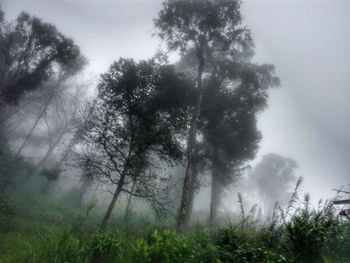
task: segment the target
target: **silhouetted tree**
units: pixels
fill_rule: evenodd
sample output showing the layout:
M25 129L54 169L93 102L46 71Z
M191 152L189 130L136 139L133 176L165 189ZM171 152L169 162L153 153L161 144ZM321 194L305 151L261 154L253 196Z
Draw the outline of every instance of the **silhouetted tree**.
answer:
M98 87L99 91L98 98L93 104L86 119L85 126L86 131L82 135L83 146L82 162L86 170L103 180L116 185L112 200L100 226L101 231L105 230L116 201L121 193L130 194L148 199L154 199L158 181L160 175L154 172L152 168L154 164L153 159L158 158L166 160L177 159L183 155L177 136L187 125L186 109L182 114L178 107L186 102L176 94L183 94L177 90L188 90L189 81L181 74L177 74L173 66L162 66L152 61L136 63L132 60L126 59L121 59L117 62L113 63L108 72L103 74ZM131 193L129 185L136 181L135 191Z
M216 217L216 212L220 203L220 196L223 191L224 186L233 182L239 175L248 160L252 160L255 156L261 136L256 124L257 114L266 107L269 88L278 85L278 80L274 75L274 70L273 66L267 65L256 65L249 62L250 57L242 56L239 61L237 57L228 58L217 62L217 74L212 77L208 82L204 95L204 101L200 118L200 129L203 133L204 142L208 143L206 155L211 164L212 178L212 188L210 218L209 222L211 226L215 223Z

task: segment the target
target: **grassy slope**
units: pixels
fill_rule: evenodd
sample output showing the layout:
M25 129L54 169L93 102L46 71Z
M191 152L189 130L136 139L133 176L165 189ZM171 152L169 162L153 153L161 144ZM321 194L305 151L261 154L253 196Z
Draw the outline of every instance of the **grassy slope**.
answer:
M91 206L87 218L86 214L87 210L40 194L27 193L13 197L14 214L0 237L0 263L8 263L35 262L39 263L62 262L89 262L92 252L96 249L104 258L104 262L231 262L239 263L254 262L303 262L307 263L318 262L350 262L350 232L349 225L340 222L323 208L319 212L302 210L295 212L292 219L283 224L281 218L277 218L273 222L264 226L258 226L246 220L234 226L209 231L205 226L195 226L185 235L177 235L171 228L155 226L151 220L134 214L128 224L122 223L122 216L115 215L111 220L111 226L108 232L102 235L95 232L101 217L99 212Z

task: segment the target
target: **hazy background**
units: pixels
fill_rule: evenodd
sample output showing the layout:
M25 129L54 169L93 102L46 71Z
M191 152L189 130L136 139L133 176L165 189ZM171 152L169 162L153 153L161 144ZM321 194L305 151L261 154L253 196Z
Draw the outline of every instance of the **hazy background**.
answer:
M323 197L329 197L334 194L331 189L350 183L350 123L349 119L350 107L349 101L350 95L349 85L350 81L350 0L245 0L243 4L244 22L252 31L256 46L256 61L275 64L282 87L273 91L269 100L269 108L260 116L259 125L263 138L258 156L254 163L261 159L261 155L272 152L295 159L300 165L299 173L305 177L304 191L311 193L313 200ZM112 61L120 57L131 57L137 59L146 59L152 56L160 43L157 38L152 38L153 21L161 7L161 0L4 0L0 0L7 19L14 19L20 11L24 10L56 25L61 32L68 36L72 36L84 55L87 56L90 64L85 74L97 75L107 70Z

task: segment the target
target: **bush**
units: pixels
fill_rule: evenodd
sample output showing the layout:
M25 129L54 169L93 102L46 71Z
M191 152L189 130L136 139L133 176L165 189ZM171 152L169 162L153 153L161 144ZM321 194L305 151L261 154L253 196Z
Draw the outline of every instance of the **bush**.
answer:
M324 210L308 212L307 210L301 210L294 215L289 222L282 226L284 234L283 237L285 240L285 249L295 258L296 262L309 263L317 263L322 262L325 258L329 258L342 261L349 258L350 238L349 227L341 222L330 213L323 209Z
M216 262L218 258L217 248L208 242L198 242L198 235L190 235L186 236L178 235L174 232L170 230L165 230L160 233L156 230L152 230L147 236L146 238L137 239L132 245L132 257L130 262L196 262Z
M250 239L253 237L246 232L239 228L231 228L220 229L215 236L215 243L219 248L220 260L223 262L248 263L258 263L262 262L269 263L284 263L289 262L286 257L280 254L268 250L264 247L260 246L263 244L256 244Z

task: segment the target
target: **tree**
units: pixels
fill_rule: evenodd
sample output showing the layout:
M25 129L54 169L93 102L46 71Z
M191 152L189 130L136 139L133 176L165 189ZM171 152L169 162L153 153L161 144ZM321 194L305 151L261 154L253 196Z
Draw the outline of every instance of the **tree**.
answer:
M207 84L205 91L204 102L200 119L200 129L203 133L203 140L208 144L206 153L205 154L211 164L212 178L212 187L210 217L209 223L212 227L215 223L221 196L224 186L234 182L242 171L245 166L247 161L252 160L255 156L261 136L256 124L257 114L267 106L268 89L279 84L278 80L274 75L274 68L270 65L256 65L249 62L250 57L242 56L239 61L236 56L217 62L217 74L213 76Z
M0 115L4 114L5 109L12 108L16 108L14 112L18 111L18 105L25 95L31 92L47 88L46 84L54 79L67 79L67 77L73 75L83 67L85 60L81 54L79 49L72 40L66 37L56 29L53 25L43 22L38 18L22 12L13 23L7 22L4 18L4 14L0 7ZM0 161L1 165L0 178L1 192L6 192L8 184L17 176L33 172L34 170L32 165L22 160L18 156L14 156L9 149L7 138L5 139L5 134L3 125L8 116L1 116L0 127ZM43 107L47 105L47 100L39 102Z
M19 156L35 136L41 138L33 141L42 142L44 147L47 147L47 151L37 165L38 169L42 167L50 156L61 142L64 137L73 130L75 130L78 122L77 114L86 100L85 91L87 86L75 82L71 75L70 79L62 80L55 80L51 79L42 84L42 88L23 98L19 104L21 109L11 116L11 120L6 121L11 125L11 121L19 117L22 118L21 125L12 130L12 134L16 135L16 139L24 137L15 155ZM27 133L28 126L31 127ZM20 136L22 132L25 136Z
M72 39L66 37L55 28L52 24L44 23L38 18L22 12L13 24L7 22L2 19L0 25L0 109L7 105L17 104L25 92L32 91L38 89L43 82L47 80L57 72L61 72L57 69L64 69L64 73L71 74L81 69L82 65L85 63L85 59L81 56L79 48L74 43ZM64 78L64 74L59 77Z
M133 195L154 201L157 184L160 175L155 172L154 159L175 160L181 158L182 152L177 136L187 124L186 109L186 101L176 94L183 94L181 90L187 91L188 82L184 75L176 73L173 66L162 66L152 61L144 61L137 63L130 59L121 59L117 62L114 62L107 73L103 74L98 87L99 91L98 98L91 106L84 125L85 131L82 135L82 153L79 159L85 170L99 179L116 186L111 202L100 225L100 232L105 230L115 204L121 193ZM130 185L136 181L136 187L134 192L129 191ZM179 110L183 104L183 112Z
M264 207L266 213L270 213L273 211L276 201L282 206L288 203L288 201L291 195L290 190L291 184L297 180L297 177L295 173L298 166L297 162L295 160L276 154L271 153L271 154L264 155L261 161L254 168L249 174L248 179L251 183L253 188L258 189L262 199L264 200Z
M155 24L159 31L159 36L166 41L170 51L179 50L184 53L194 50L196 57L197 72L195 76L196 79L197 93L192 113L187 144L187 166L185 175L182 199L179 211L177 228L179 232L185 231L189 222L191 206L190 202L192 194L191 186L194 179L193 174L195 166L195 154L197 127L203 96L203 76L214 73L211 63L213 58L219 54L230 52L242 49L251 44L250 39L249 31L245 28L241 26L240 1L224 0L207 0L203 1L195 0L168 0L163 3L163 8L160 12Z

